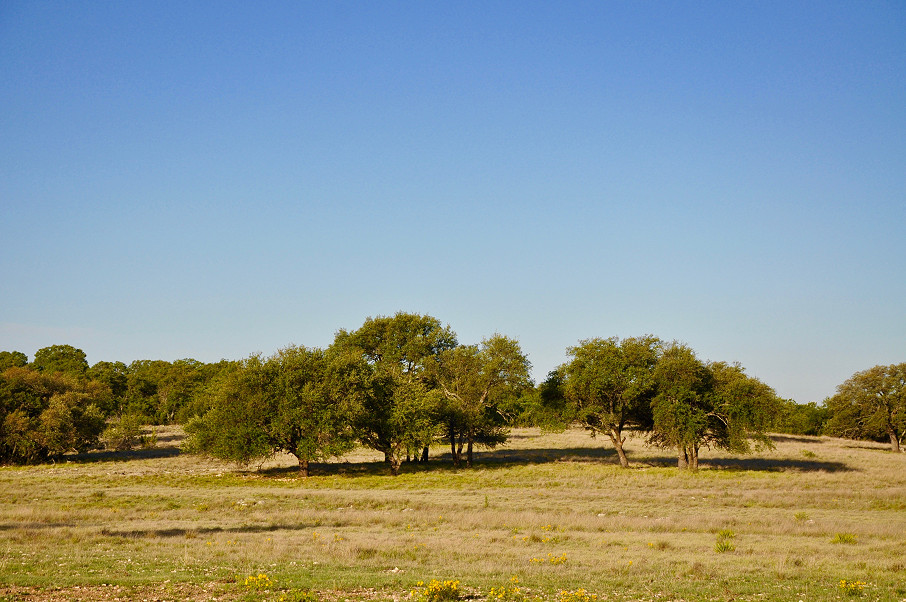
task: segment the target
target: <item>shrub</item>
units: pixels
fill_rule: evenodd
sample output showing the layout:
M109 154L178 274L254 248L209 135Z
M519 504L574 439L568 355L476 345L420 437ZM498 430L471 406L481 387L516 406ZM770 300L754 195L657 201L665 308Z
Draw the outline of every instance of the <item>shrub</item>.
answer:
M447 580L443 581L433 580L426 586L421 581L417 585L420 589L415 590L411 593L421 602L448 602L458 600L460 596L458 580Z
M126 414L110 422L101 437L106 449L118 451L130 451L140 444L144 447L150 446L151 441L142 436L143 428L148 419L138 414ZM156 433L152 437L156 445Z

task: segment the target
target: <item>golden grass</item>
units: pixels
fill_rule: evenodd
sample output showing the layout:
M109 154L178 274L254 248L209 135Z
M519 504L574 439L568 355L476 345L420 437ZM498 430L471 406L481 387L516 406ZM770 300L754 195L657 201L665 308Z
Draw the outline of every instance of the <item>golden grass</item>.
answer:
M0 581L11 591L45 595L50 587L152 587L179 583L178 596L191 597L185 588L226 599L277 599L276 592L247 592L242 585L247 576L265 574L277 590L315 589L325 598L401 598L422 581L456 579L464 590L482 598L517 575L523 592L553 600L559 590L586 590L604 600L832 600L853 596L876 600L906 600L906 455L889 453L882 445L825 438L777 436L777 450L737 458L705 450L699 473L677 471L670 452L646 447L639 438L626 443L633 468L620 469L610 447L577 429L551 435L532 429L518 429L507 448L478 454L475 470L456 470L442 457L426 465L406 464L401 477L390 477L375 454L361 449L338 462L314 466L315 477L299 479L290 457L277 457L255 471L178 453L179 430L161 432L159 449L129 454L100 454L54 465L0 469ZM861 590L843 591L840 581L866 583ZM731 540L733 549L714 550L720 540ZM847 544L834 543L844 533Z

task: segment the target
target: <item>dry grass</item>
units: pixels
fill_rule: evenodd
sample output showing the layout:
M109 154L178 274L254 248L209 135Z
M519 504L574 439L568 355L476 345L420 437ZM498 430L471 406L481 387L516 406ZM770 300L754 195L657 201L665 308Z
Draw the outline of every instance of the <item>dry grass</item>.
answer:
M519 429L506 449L478 454L478 468L457 471L442 457L429 465L407 464L401 477L389 477L375 455L363 449L339 462L314 466L317 476L299 479L290 458L280 457L253 471L177 453L179 430L161 432L159 448L130 454L99 454L56 465L0 469L0 579L9 597L26 594L53 599L53 587L63 587L60 599L75 599L76 586L86 588L86 598L153 597L160 599L278 599L275 592L247 592L241 584L247 575L266 574L281 592L316 589L322 598L400 598L420 581L458 579L467 592L480 596L518 576L522 590L552 600L557 591L583 588L607 600L831 600L854 597L876 600L906 600L906 469L906 455L887 452L884 446L833 439L777 436L777 450L738 458L705 451L699 473L677 472L670 453L644 446L638 439L627 443L633 469L621 470L610 447L578 430L554 434ZM714 543L732 531L732 550L716 552ZM842 590L839 581L866 583L860 591ZM835 543L845 533L847 546Z

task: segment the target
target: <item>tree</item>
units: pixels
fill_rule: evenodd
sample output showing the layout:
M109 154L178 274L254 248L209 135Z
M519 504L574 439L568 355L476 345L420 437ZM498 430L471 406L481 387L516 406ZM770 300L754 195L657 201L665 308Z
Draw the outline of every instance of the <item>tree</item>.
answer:
M36 370L46 372L61 372L76 375L84 375L88 368L85 352L70 345L54 345L40 349L36 353L32 365Z
M798 435L820 436L825 433L827 423L830 417L830 411L826 405L820 405L814 402L810 402L806 404L800 404L792 400L781 400L779 414L772 428L774 432Z
M740 453L748 453L754 449L772 448L773 444L767 433L775 422L781 410L782 402L773 389L758 379L747 375L743 367L738 363L710 362L707 367L711 375L712 385L707 436L705 442L709 445L729 451Z
M649 441L659 446L676 448L678 455L678 467L696 469L698 464L698 451L705 437L708 423L708 395L711 385L711 376L705 365L699 361L692 350L686 346L675 343L665 349L655 370L657 393L652 402L653 428Z
M268 361L269 372L274 373L272 406L274 412L269 431L276 446L289 452L297 458L302 476L308 476L310 462L340 455L351 449L354 439L349 425L347 407L330 386L328 359L323 350L291 346L280 351Z
M649 429L652 421L650 403L656 391L654 373L662 343L655 336L648 336L625 339L621 342L617 337L606 339L597 338L581 341L579 346L568 348L567 353L573 359L561 368L564 376L563 389L565 396L574 406L576 418L595 436L598 432L607 434L617 452L621 466L628 467L629 463L623 447L625 442L624 431L630 427Z
M443 391L445 402L442 413L450 443L455 466L461 465L463 445L466 444L466 460L469 467L473 465L473 447L477 444L493 447L506 441L508 433L506 426L507 422L500 406L507 400L532 387L529 374L530 364L516 340L496 334L479 345L461 346L445 350L438 354L429 365L431 375Z
M191 419L185 426L186 438L185 449L190 452L206 454L213 457L246 465L257 459L268 458L275 453L274 444L269 440L266 427L267 389L263 361L260 356L251 356L237 365L235 369L227 372L209 386L208 392L211 408L205 415Z
M27 365L28 361L27 355L18 351L0 351L0 373L10 367L23 367Z
M901 451L903 439L906 435L906 363L885 366L879 365L855 374L837 387L837 393L826 402L832 416L827 426L830 433L845 437L860 438L864 437L876 439L887 438L893 451Z
M701 363L690 348L674 343L665 350L655 370L658 391L652 403L654 423L650 443L678 449L678 467L697 469L699 451L702 446L713 447L746 454L754 447L771 447L772 443L767 435L767 429L775 422L780 403L773 390L757 379L747 376L742 366L721 362Z
M432 385L425 372L427 363L443 351L454 348L457 343L455 333L432 316L399 312L391 317L368 318L360 328L352 332L339 330L330 351L338 368L336 375L344 398L354 410L352 419L355 432L363 444L383 453L394 475L398 475L404 455L426 449L435 437L436 415L443 396Z
M85 380L63 372L41 372L24 367L12 367L0 373L0 463L28 463L39 462L72 451L84 452L96 445L104 426L104 416L99 408L109 403L110 389L98 382Z
M210 391L212 407L203 417L193 419L185 426L190 438L186 449L245 464L284 451L296 456L301 475L308 476L311 462L342 454L349 449L353 440L343 408L342 401L333 396L329 387L327 358L322 350L302 347L289 347L264 360L258 356L250 357L233 370L225 370L222 377L213 384Z
M108 415L121 412L123 399L128 389L128 367L122 362L118 362L100 361L91 366L86 374L90 379L105 383L110 389L112 394L110 407L102 408L105 412Z

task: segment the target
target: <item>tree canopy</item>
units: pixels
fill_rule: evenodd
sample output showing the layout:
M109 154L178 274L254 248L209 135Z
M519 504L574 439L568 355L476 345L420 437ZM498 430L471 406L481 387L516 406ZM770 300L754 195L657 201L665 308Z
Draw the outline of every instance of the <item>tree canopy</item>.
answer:
M855 438L887 438L893 451L900 451L906 431L906 363L886 365L880 365L858 372L837 387L837 393L826 402L832 416L828 425L828 431L839 436Z
M477 345L463 345L444 350L432 358L429 372L443 393L444 399L441 416L450 445L454 464L460 466L462 458L463 447L465 443L467 466L473 466L473 449L476 444L493 447L506 441L509 423L502 406L507 399L512 399L531 387L530 364L516 340L497 334Z
M442 394L434 387L425 371L430 360L457 345L456 333L432 316L399 312L391 317L368 318L360 328L351 332L340 329L330 350L343 367L343 397L352 409L352 424L358 438L363 444L384 454L393 474L398 474L404 456L418 453L433 441Z
M647 431L652 424L651 401L656 391L654 370L658 362L662 343L655 336L649 336L620 340L616 337L605 339L596 338L583 341L577 346L568 348L566 353L573 359L562 367L564 378L562 386L565 397L575 406L574 415L592 434L603 433L609 437L617 452L621 466L627 467L629 463L624 450L624 430L630 426Z

